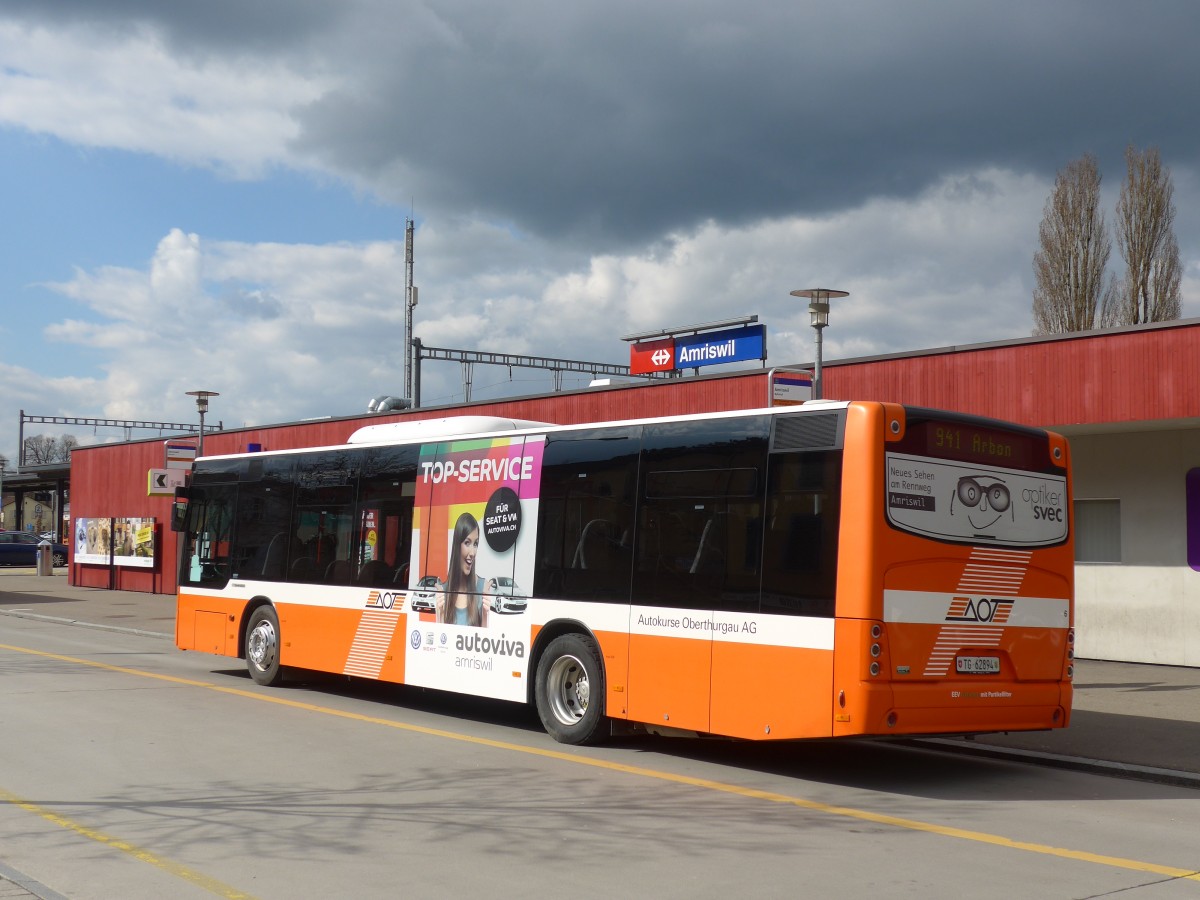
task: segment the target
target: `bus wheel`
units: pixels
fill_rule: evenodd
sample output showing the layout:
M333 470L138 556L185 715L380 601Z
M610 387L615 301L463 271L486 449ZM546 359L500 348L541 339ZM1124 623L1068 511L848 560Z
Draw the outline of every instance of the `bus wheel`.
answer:
M536 676L535 697L539 716L547 732L558 742L578 745L602 742L606 736L603 730L605 694L604 674L596 642L592 638L577 634L565 634L554 639L539 660Z
M279 637L280 631L277 615L271 605L264 605L256 609L252 614L248 625L246 641L246 660L249 673L256 683L267 686L278 685L282 680L282 672L279 662Z

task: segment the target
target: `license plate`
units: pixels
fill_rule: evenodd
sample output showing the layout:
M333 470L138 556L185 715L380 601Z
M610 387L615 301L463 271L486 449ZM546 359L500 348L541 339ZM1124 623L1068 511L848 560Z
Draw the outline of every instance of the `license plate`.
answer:
M956 658L956 672L960 674L998 674L1000 670L1000 661L998 657L992 656L961 656Z

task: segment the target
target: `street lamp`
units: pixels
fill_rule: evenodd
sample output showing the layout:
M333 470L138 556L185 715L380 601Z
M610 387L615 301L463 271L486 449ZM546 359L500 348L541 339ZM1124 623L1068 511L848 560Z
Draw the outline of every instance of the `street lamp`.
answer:
M822 332L829 322L829 299L847 297L849 292L827 289L805 289L789 292L793 296L809 299L810 323L816 333L816 359L813 382L813 399L822 399Z
M208 410L208 401L210 397L220 396L218 392L203 390L185 392L187 395L195 397L200 420L199 440L198 444L197 453L198 457L203 455L204 425L204 417Z

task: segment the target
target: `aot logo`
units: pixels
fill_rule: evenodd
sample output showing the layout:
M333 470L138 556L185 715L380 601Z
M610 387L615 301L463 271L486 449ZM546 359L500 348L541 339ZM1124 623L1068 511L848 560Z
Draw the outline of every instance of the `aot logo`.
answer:
M1014 601L989 598L981 598L974 600L968 597L954 597L951 602L945 620L957 622L972 622L1001 625L1006 623L1009 619L1014 605Z
M396 600L402 596L399 592L374 590L369 593L366 603L367 608L373 608L392 609Z

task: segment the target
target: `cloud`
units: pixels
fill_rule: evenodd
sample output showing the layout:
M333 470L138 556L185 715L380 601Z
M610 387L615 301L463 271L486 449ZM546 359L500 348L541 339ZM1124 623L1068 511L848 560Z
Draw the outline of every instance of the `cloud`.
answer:
M851 6L761 2L732 7L710 0L685 7L628 2L423 4L360 0L343 3L173 4L110 0L101 3L17 4L0 23L0 122L89 146L149 153L243 177L258 177L278 166L333 176L395 204L416 201L424 219L479 218L592 253L626 253L672 232L691 232L709 220L734 228L788 215L823 216L882 197L913 198L951 172L1006 168L1048 178L1070 159L1090 150L1115 174L1126 142L1160 145L1167 162L1180 171L1200 167L1195 117L1180 115L1178 86L1200 81L1200 58L1190 50L1196 11L1184 0L1156 4L1152 16L1124 2L975 4L865 2ZM1138 59L1137 68L1112 64L1113 59Z
M804 302L788 295L796 287L830 287L850 291L850 298L836 302L825 335L826 359L1019 337L1030 334L1032 227L1049 186L1038 179L1000 170L983 170L944 179L911 201L875 200L832 216L770 218L739 228L708 222L624 254L598 254L568 269L522 265L523 259L554 259L553 247L502 228L469 223L460 232L418 228L414 250L421 293L414 329L425 345L628 364L624 334L756 314L767 326L771 364L811 363L814 343ZM184 392L200 387L221 392L212 415L228 424L257 424L362 412L370 396L401 391L404 347L403 241L298 245L211 240L175 229L162 238L143 269L107 267L82 272L52 288L88 306L96 321L58 320L45 328L49 339L103 353L108 362L101 380L59 383L60 405L76 410L96 409L105 417L189 422L193 410ZM502 370L476 366L474 395L549 390L550 373ZM426 404L462 399L461 371L457 364L426 362L422 392ZM485 264L476 272L468 267L474 247Z
M155 155L194 166L211 167L236 178L258 177L275 164L307 169L303 156L287 149L300 132L293 111L331 89L336 81L326 74L303 70L280 60L227 55L173 56L160 33L145 25L99 35L93 29L74 22L55 29L0 19L0 57L6 60L0 75L0 124L54 136L82 147L111 148Z
M416 193L426 205L509 220L528 233L567 237L598 250L624 251L673 230L690 231L711 218L731 226L793 214L822 215L882 196L912 198L949 172L994 168L1035 171L1043 178L1086 149L1116 161L1128 139L1159 143L1176 166L1196 166L1195 126L1175 114L1177 95L1145 86L1200 74L1186 39L1196 21L1185 4L1167 4L1150 18L1120 4L1005 6L867 3L844 7L773 3L726 5L567 4L552 9L519 3L503 6L464 4L429 15L405 15L405 29L380 31L346 72L344 83L299 111L300 148L397 201ZM1115 96L1129 101L1137 125L1112 114ZM1151 69L1134 74L1110 60L1133 55ZM395 52L384 64L381 44L395 36ZM1081 37L1065 43L1056 36L1070 32Z

